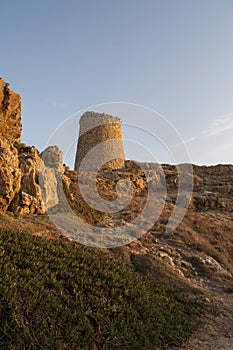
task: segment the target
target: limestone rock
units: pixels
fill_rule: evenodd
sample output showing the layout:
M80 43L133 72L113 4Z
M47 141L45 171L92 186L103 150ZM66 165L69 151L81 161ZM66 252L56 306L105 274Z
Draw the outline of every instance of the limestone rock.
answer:
M193 193L191 202L191 206L195 209L199 211L216 210L224 210L233 211L233 203L232 199L233 191L233 165L201 166L193 165ZM168 191L168 195L171 198L176 198L176 196L179 184L179 181L177 176L176 167L172 165L163 165L163 169L166 177L166 183ZM185 175L190 176L189 173Z
M59 202L59 193L64 190L60 187L62 187L62 176L64 172L62 160L62 153L57 146L50 146L43 151L41 155L41 166L39 174L39 181L40 187L42 191L43 200L45 205L46 210L55 207Z
M41 189L38 183L38 174L40 170L41 164L41 159L38 150L34 147L27 147L19 152L19 164L21 171L22 175L21 182L21 203L23 210L20 210L21 213L36 213L41 214L45 213L45 209L42 197Z
M44 214L46 208L56 205L58 201L57 188L57 182L56 175L63 172L62 158L62 154L56 146L47 148L43 154L46 165L43 162L38 151L35 147L29 147L20 142L22 128L21 119L21 105L20 96L14 92L10 90L8 86L2 78L0 78L0 211L12 210L24 214ZM44 202L42 196L42 191L38 182L41 169L45 169L45 178L48 179L46 191L44 185L43 189L46 193Z
M20 201L19 213L22 214L44 214L45 212L44 206L42 201L40 197L31 196L30 194L23 192L21 192Z
M61 173L63 174L64 170L63 169L62 157L62 153L58 146L49 146L42 152L41 157L45 165L46 166L55 170L56 172Z
M202 211L219 209L220 210L233 210L232 193L233 195L233 169L232 165L219 165L215 166L194 166L195 180L197 177L200 181L194 183L193 204L195 209Z
M8 145L8 147L0 147L0 211L5 212L8 208L16 193L18 193L20 189L21 179L21 172L18 166L18 153L16 149L12 145Z
M2 78L0 78L0 211L6 211L16 194L20 189L21 172L18 166L18 152L14 145L15 141L19 141L22 129L21 120L21 105L20 96L14 92L10 90L8 86Z
M54 172L54 169L47 167L42 163L42 166L40 170L39 177L39 182L42 193L43 200L45 207L46 210L55 206L59 203L59 200L57 192L57 181L56 176Z
M0 127L1 143L7 141L13 145L15 141L19 141L20 139L22 129L21 118L21 101L19 95L13 91L9 89L8 84L0 77Z

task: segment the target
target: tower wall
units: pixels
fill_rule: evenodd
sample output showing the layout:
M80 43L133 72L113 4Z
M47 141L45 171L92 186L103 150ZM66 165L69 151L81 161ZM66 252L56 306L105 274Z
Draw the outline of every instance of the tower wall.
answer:
M82 161L86 155L98 145L102 143L101 154L97 154L101 159L102 164L108 163L107 164L108 169L118 169L124 167L125 163L124 146L123 148L122 131L121 122L119 118L108 115L104 113L103 114L92 112L87 112L82 115L80 122L80 128L75 163L75 170L78 170ZM113 160L107 161L112 154ZM114 142L105 142L110 140ZM93 163L94 163L96 159L93 159ZM93 158L96 157L93 153Z

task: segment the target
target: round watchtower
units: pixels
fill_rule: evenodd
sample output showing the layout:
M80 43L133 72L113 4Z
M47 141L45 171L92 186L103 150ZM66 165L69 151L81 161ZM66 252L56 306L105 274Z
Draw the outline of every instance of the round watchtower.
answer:
M90 111L83 113L80 119L80 128L77 149L75 163L75 170L79 170L80 165L84 158L88 153L89 163L92 156L94 165L96 162L96 156L100 157L101 164L107 166L108 169L118 169L124 167L125 163L124 146L123 148L122 131L121 122L119 118L103 113L103 114ZM102 147L97 148L97 144ZM92 152L95 148L97 152Z

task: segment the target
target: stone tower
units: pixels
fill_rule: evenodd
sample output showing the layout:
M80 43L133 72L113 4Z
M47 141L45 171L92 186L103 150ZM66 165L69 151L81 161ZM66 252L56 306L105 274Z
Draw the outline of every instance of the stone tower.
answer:
M89 164L85 168L89 167L93 169L96 168L97 164L105 165L109 169L118 169L124 167L125 163L124 147L123 147L121 123L120 119L104 113L103 114L88 111L83 114L80 119L80 128L75 163L75 170L79 170L80 165L84 158L84 157L88 155L88 160Z

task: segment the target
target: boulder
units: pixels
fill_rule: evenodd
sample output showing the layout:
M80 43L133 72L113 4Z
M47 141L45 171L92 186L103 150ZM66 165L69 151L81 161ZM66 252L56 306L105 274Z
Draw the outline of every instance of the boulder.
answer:
M49 146L41 153L41 157L45 165L46 166L50 168L54 169L55 172L62 174L64 173L63 165L62 160L62 152L59 148L58 146Z
M63 192L62 183L62 177L64 172L62 160L62 153L57 146L50 146L44 150L41 155L41 166L39 174L39 181L40 187L42 191L43 200L45 205L46 210L55 207L59 202L59 192Z

